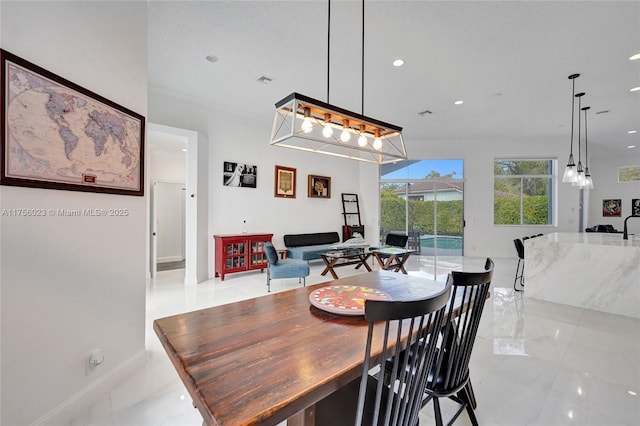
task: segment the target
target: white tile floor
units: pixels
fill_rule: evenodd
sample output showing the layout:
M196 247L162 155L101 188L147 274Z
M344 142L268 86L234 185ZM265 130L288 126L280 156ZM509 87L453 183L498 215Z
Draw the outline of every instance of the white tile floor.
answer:
M496 263L491 296L485 308L471 363L471 375L478 403L476 413L481 425L640 425L640 320L524 298L522 293L515 293L512 288L516 259L493 259ZM147 366L112 390L99 402L73 421L69 425L172 425L201 425L202 421L153 331L152 322L157 318L266 294L265 274L254 272L230 275L222 283L218 278L187 289L182 285L184 270L159 272L157 279L148 280L146 345L148 352ZM447 272L452 269L481 267L484 259L439 258L436 267L431 257L413 257L409 269L410 273L445 279ZM272 292L298 287L297 279L272 281ZM320 263L314 262L306 284L323 282ZM421 425L434 424L431 403L422 410ZM346 267L337 270L339 277L358 272ZM471 424L464 412L457 421L457 425Z

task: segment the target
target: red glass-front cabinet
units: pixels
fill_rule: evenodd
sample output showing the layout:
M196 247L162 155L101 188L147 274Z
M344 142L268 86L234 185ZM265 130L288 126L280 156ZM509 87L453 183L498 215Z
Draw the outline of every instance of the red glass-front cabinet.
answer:
M226 274L255 270L264 270L267 266L267 259L264 250L264 244L271 241L273 234L230 234L226 235L214 235L215 255L214 263L215 267L215 277L220 277L223 282Z

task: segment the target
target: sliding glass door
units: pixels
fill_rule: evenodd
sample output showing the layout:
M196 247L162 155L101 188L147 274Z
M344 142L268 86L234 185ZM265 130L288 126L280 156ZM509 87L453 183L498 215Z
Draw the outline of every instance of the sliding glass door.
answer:
M464 185L462 160L424 160L420 161L407 161L381 166L380 194L381 212L380 222L381 226L381 242L385 242L386 234L391 232L406 233L409 237L409 248L416 250L416 254L431 256L461 256L463 252L463 232L464 226L463 207Z

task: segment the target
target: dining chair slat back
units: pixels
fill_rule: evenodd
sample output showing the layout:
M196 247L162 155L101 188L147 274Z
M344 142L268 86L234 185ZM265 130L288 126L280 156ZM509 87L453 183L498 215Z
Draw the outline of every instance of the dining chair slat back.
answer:
M488 294L494 267L493 261L487 257L485 264L485 271L479 272L467 272L453 271L450 275L452 282L452 290L451 299L458 301L455 305L460 307L454 314L454 309L448 309L446 315L433 373L430 377L425 390L427 396L423 402L423 406L432 399L434 403L434 411L437 426L442 424L442 417L438 398L450 398L461 405L453 417L454 421L465 407L472 424L477 425L477 420L473 410L476 406L476 402L469 376L469 363L483 310Z
M430 341L438 338L438 333L432 331L441 329L445 316L445 310L450 297L452 280L441 291L427 298L407 301L365 300L365 318L368 322L368 332L365 350L362 376L343 387L316 404L315 417L315 425L329 425L333 426L348 425L380 425L413 426L418 424L418 414L421 409L425 387L436 358L436 344L417 345L418 341ZM396 361L388 371L381 367L378 360L385 360L392 357ZM404 347L416 347L418 350L409 351L409 356L401 356ZM372 370L377 371L376 376L368 374ZM382 350L381 357L376 356Z

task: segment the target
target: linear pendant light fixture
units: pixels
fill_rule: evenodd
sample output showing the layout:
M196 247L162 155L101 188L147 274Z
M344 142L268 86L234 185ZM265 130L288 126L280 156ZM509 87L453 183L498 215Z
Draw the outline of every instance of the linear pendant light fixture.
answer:
M407 155L402 135L402 127L365 116L364 111L360 114L329 104L330 18L331 0L328 1L327 94L327 103L295 92L275 103L276 113L272 130L270 144L273 145L319 153L377 164L385 164L407 159ZM364 0L362 4L362 110L364 110Z
M576 166L574 162L573 153L574 125L575 97L575 79L581 75L579 74L573 74L568 77L572 82L573 89L572 90L572 103L571 126L571 133L570 150L570 154L568 162L565 168L562 180L563 183L573 183L577 181L577 175Z

